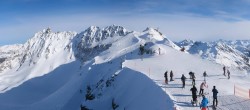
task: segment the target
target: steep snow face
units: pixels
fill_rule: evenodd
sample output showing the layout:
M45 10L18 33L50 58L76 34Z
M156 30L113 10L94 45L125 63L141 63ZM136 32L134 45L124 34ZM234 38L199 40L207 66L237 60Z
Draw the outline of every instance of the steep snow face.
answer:
M56 62L65 61L66 59L70 59L74 57L72 54L72 45L71 41L76 34L75 32L57 32L55 33L50 31L52 30L49 29L36 33L34 37L29 40L24 44L25 48L25 50L23 58L21 60L19 69L23 64L30 65L28 66L35 65L40 60L44 61L48 60L52 60L51 57L54 56L59 56L63 54L68 54L71 56L66 56L66 58L62 59L59 61ZM65 62L60 62L63 63L67 63Z
M106 27L102 29L98 28L100 27L92 26L90 27L81 33L76 36L74 40L75 48L76 46L76 51L75 56L83 62L89 60L95 56L106 50L111 46L113 42L117 41L120 37L123 37L131 33L124 28L125 27L113 25L111 26Z
M7 60L1 63L3 69L4 69L1 74L1 77L2 81L0 86L1 92L4 92L11 89L11 88L15 87L32 78L36 77L41 76L48 73L59 66L63 64L69 63L75 60L74 53L72 49L72 43L71 41L76 34L75 32L53 32L49 29L41 31L35 34L33 38L29 39L25 44L18 48L21 50L19 50L14 52L13 56L11 56L7 59L11 59L12 60Z
M193 41L187 42L189 41L183 41L178 43L176 43L180 46L184 46L190 54L195 54L200 56L204 59L208 59L216 62L217 63L224 65L228 67L238 68L244 70L248 70L249 72L250 68L249 57L240 51L239 51L233 47L227 44L228 42L227 43L223 41L209 42L203 42L197 41L193 43Z
M149 27L147 28L141 33L139 37L142 39L143 39L147 42L151 42L155 43L164 44L169 46L175 49L179 50L181 48L178 46L170 40L158 30L153 28L149 28ZM155 47L155 50L159 50L157 49L161 47L157 47L156 49Z
M3 71L8 69L12 69L12 67L16 64L11 63L14 62L18 62L18 58L21 57L22 53L24 50L23 45L21 44L15 44L17 45L13 45L1 46L0 49L0 73L3 72Z
M189 40L185 39L185 40L178 42L176 42L174 43L180 47L184 47L186 50L190 50L188 49L193 45L195 41L191 40Z
M250 57L250 40L243 40L229 41L221 40L217 42L222 42L226 43L226 44L231 46L244 54L249 57Z
M90 48L92 48L98 45L99 45L100 42L106 39L111 38L115 36L125 36L130 32L128 31L124 28L125 27L113 25L111 26L106 27L102 29L98 28L100 27L92 26L90 27L83 32L78 35L79 39L80 46L84 46Z

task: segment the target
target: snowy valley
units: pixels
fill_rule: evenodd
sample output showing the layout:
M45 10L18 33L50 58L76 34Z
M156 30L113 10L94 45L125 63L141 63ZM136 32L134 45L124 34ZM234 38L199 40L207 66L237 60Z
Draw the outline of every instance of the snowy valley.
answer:
M191 80L187 79L187 84L185 89L181 89L181 83L180 78L182 74L189 78L188 72L192 71L196 74L197 88L204 79L202 75L205 70L208 75L206 81L209 86L206 90L210 106L212 103L212 87L216 86L219 92L219 104L217 109L222 110L248 110L250 107L249 97L239 97L234 95L235 84L249 90L250 79L249 75L250 71L250 40L227 41L223 40L208 42L186 40L179 42L173 42L157 29L151 28L146 28L143 32L130 31L121 26L112 25L104 28L92 26L79 33L70 31L64 32L54 32L50 29L45 29L37 33L24 44L9 45L0 47L0 110L7 110L78 110L82 109L103 110L174 110L172 109L185 110L198 110L199 107L190 105L191 95ZM174 81L169 82L169 84L164 84L164 72L174 71ZM223 65L231 72L231 78L229 79L223 75ZM145 52L141 55L139 47L144 46ZM184 47L184 51L179 51Z

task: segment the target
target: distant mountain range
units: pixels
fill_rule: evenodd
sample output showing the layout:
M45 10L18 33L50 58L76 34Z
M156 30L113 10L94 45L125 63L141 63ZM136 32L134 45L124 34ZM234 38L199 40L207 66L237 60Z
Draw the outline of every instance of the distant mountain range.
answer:
M197 55L204 59L207 59L228 67L235 67L240 69L250 71L250 64L249 60L250 56L250 40L235 40L237 41L220 40L212 42L206 42L189 40L185 40L178 42L173 42L162 35L163 34L156 29L150 28L145 29L142 33L138 32L130 31L121 26L112 25L106 27L102 29L102 28L96 26L92 26L88 28L79 34L75 32L52 32L49 28L39 32L35 34L35 36L27 41L25 44L2 46L0 48L0 73L5 70L12 69L18 70L20 68L25 64L30 66L36 64L40 57L47 59L53 54L57 53L59 51L64 51L67 53L74 49L78 49L74 53L75 56L83 61L85 61L89 59L103 51L112 45L112 43L106 43L104 39L111 39L115 36L126 36L131 34L134 35L144 34L142 36L150 36L155 38L153 39L161 39L166 38L165 42L170 46L178 50L183 47L185 47L185 51L191 54ZM73 54L72 51L68 56L72 58Z

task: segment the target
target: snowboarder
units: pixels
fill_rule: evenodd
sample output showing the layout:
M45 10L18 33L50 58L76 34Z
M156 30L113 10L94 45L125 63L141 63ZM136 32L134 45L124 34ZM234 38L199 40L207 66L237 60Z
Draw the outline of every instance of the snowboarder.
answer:
M206 95L202 95L203 98L200 105L201 110L207 110L208 108L208 99L204 96Z
M207 74L206 71L204 71L203 76L204 77L204 81L206 81Z
M196 87L195 86L195 85L192 86L194 87L189 90L192 91L192 96L193 100L191 101L194 106L195 103L197 107L197 92L198 92Z
M203 95L204 93L204 89L209 87L207 86L205 81L203 82L202 82L200 86L200 90L199 95Z
M226 71L226 67L224 65L223 70L223 75L226 76L226 73L225 75Z
M167 76L168 71L167 70L164 74L165 79L165 83L168 84L168 74Z
M230 72L231 71L227 70L228 75L228 79L230 79Z
M183 73L181 79L183 85L182 88L185 88L185 82L186 78Z
M174 75L173 74L172 69L170 72L170 81L174 81L173 78Z
M216 88L216 86L213 86L212 93L213 91L213 106L216 107L217 107L218 103L217 97L218 91ZM216 101L216 105L215 103Z

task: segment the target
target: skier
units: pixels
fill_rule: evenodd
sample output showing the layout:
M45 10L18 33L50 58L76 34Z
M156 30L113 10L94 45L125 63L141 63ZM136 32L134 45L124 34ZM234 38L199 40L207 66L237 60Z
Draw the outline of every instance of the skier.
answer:
M172 69L170 72L170 81L174 81L173 78L174 75L173 74Z
M204 77L204 81L206 81L207 74L206 71L204 71L203 76Z
M161 49L159 48L158 47L159 56L160 54Z
M183 85L182 88L185 88L185 82L186 78L183 73L181 79Z
M212 93L213 91L213 106L216 107L217 107L218 103L217 97L218 91L216 88L216 86L213 86ZM215 103L216 101L216 105Z
M203 98L200 105L201 110L207 110L208 108L208 99L204 96L206 95L202 95Z
M197 92L198 92L196 87L195 86L195 85L192 86L194 87L189 90L192 91L192 96L193 100L191 101L194 106L195 103L197 107Z
M203 82L202 82L200 86L200 90L199 95L203 95L204 93L204 89L209 87L207 86L205 81Z
M230 72L231 71L227 70L228 75L228 79L230 79Z
M168 84L168 74L167 76L168 71L167 70L164 74L165 79L165 83Z
M223 75L226 76L226 73L225 75L226 71L226 67L224 65L223 70Z

